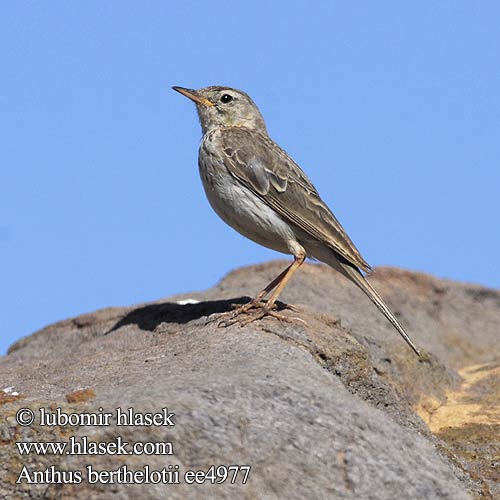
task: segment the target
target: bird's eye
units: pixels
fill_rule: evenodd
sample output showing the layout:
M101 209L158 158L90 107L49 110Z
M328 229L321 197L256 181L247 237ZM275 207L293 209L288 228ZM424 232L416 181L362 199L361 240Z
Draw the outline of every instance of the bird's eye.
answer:
M234 100L232 96L228 94L225 94L221 96L220 101L221 102L224 104L226 104Z

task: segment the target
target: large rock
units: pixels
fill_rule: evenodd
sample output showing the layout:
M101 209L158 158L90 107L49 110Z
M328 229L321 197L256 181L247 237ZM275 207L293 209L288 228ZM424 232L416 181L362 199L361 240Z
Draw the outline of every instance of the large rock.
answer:
M218 327L218 314L229 310L233 298L257 292L287 264L283 261L237 270L212 289L128 308L106 309L54 324L14 344L0 363L0 380L9 390L0 394L1 498L260 498L265 499L374 498L492 498L500 496L498 470L500 434L498 344L500 325L500 292L389 268L379 269L370 278L406 326L426 357L420 361L363 294L327 266L304 265L283 293L282 300L297 305L297 310L283 310L283 314L306 321L281 322L271 317L243 326ZM20 454L16 442L64 442L86 438L91 442L164 443L164 455L129 454L125 455ZM239 470L236 481L210 485L210 473L205 484L186 484L185 471L209 470L210 466L250 465L247 484L241 484L244 470ZM46 414L110 414L110 426L40 425L40 407ZM116 426L117 408L143 413L164 411L165 425ZM164 480L176 479L166 471L178 471L180 484L123 484L124 471L149 471L165 471ZM34 411L35 423L24 427L15 421L29 414L17 411L24 408ZM98 470L109 484L90 484ZM116 471L112 485L104 471ZM34 478L46 484L28 483ZM59 479L67 484L50 484Z

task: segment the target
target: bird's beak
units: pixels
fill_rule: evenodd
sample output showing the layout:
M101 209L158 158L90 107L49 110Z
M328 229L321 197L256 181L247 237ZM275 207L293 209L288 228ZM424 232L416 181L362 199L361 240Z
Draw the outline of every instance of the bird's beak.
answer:
M215 105L214 104L209 100L203 97L198 95L197 91L177 86L173 86L172 89L178 92L187 97L196 103L211 107Z

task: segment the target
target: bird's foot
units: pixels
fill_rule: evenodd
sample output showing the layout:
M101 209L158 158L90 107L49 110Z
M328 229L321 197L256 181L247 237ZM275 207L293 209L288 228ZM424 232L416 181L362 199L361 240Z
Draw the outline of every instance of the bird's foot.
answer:
M219 320L218 327L227 327L236 324L243 326L247 325L266 316L270 316L285 322L299 322L305 325L305 321L297 317L291 317L280 313L276 304L269 305L263 301L254 299L245 304L233 304L234 309L235 310L223 313L218 317ZM296 307L284 303L282 309L289 309L294 311L298 311Z

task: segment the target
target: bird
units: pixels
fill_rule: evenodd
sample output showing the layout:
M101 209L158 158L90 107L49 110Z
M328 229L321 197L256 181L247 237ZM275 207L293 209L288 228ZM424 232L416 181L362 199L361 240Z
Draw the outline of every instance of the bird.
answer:
M422 356L399 321L364 275L372 269L362 256L338 220L320 196L317 190L304 172L283 149L270 138L261 112L247 93L227 86L210 86L195 90L174 85L172 89L193 101L196 106L202 131L202 139L199 147L198 166L205 193L212 208L224 222L249 239L270 249L294 256L291 264L249 302L241 306L233 312L233 318L250 313L250 320L268 315L285 318L274 310L276 301L290 279L308 257L326 263L360 288L383 314L416 354Z

